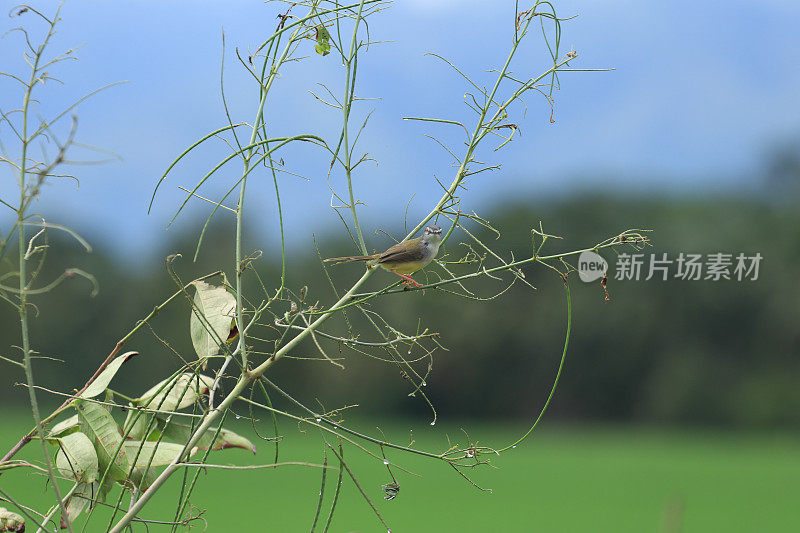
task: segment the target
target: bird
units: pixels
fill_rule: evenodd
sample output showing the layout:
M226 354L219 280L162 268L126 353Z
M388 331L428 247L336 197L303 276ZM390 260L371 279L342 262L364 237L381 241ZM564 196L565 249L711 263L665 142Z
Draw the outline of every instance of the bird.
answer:
M370 269L379 266L403 278L404 284L408 286L421 287L422 285L414 280L410 275L428 265L437 255L442 239L442 229L434 224L425 228L422 236L395 244L384 252L365 256L350 256L330 258L323 260L328 263L336 260L337 264L341 263L363 261L367 262Z

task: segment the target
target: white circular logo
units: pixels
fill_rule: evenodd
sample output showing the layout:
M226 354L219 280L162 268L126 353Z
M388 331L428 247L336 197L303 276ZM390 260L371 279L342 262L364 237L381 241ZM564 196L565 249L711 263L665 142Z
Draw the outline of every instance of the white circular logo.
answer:
M580 254L578 261L578 270L581 281L590 282L600 279L605 276L608 270L608 264L604 258L598 254L592 251L585 251Z

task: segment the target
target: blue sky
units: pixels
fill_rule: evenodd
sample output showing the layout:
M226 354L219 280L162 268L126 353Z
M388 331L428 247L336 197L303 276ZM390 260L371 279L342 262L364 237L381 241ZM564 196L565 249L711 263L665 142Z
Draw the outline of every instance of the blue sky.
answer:
M484 211L512 197L517 202L599 187L629 188L648 194L738 191L748 188L771 145L800 134L800 37L800 3L792 0L765 0L713 2L634 0L578 2L554 2L560 16L579 16L563 25L562 47L580 52L575 68L614 67L613 72L563 74L556 98L555 124L549 122L549 107L543 98L528 97L526 117L515 116L523 135L501 152L483 151L482 160L504 163L502 170L473 179L465 196L466 207ZM73 169L81 179L80 191L69 181L51 184L35 207L52 221L67 223L131 259L148 255L165 235L165 227L182 198L178 185L189 186L227 151L220 142L179 167L161 189L152 214L145 213L155 182L171 160L199 136L226 123L219 93L222 30L227 35L226 92L235 120L249 121L255 112L255 88L235 59L234 48L254 47L273 31L281 4L191 1L117 3L76 1L66 3L54 50L80 46L79 61L61 65L56 72L65 83L41 93L43 115L86 92L115 81L128 81L96 96L78 109L80 141L118 153L125 161ZM473 118L461 99L467 87L459 76L426 51L443 55L480 80L489 80L486 70L502 65L511 41L514 1L406 0L379 15L370 23L373 39L391 41L371 48L359 66L359 96L379 99L360 103L353 123L374 109L360 146L379 162L360 166L355 183L368 236L375 227L398 228L410 197L410 217L426 213L439 194L433 176L452 179L449 156L421 133L439 134L452 141L454 132L401 119L405 116L433 116L471 122ZM308 92L322 82L341 94L344 73L334 56L317 57L309 44L307 61L287 66L266 112L274 134L317 133L334 140L339 113L318 103ZM321 153L305 145L285 151L286 167L306 175L310 181L284 175L281 182L288 232L299 249L310 247L311 232L326 233L337 227L325 178L327 163ZM273 184L264 175L251 182L248 209L266 248L276 239ZM528 40L514 69L520 76L536 75L548 67L540 37ZM0 40L3 70L17 69L22 48L18 34ZM177 223L177 229L194 228L209 208L197 202ZM203 192L212 198L237 176L233 165ZM21 100L5 80L0 87L0 103L5 111ZM0 196L15 198L14 181L6 170ZM0 32L19 24L20 19L3 19ZM53 2L37 2L37 8L52 9ZM341 176L334 175L334 186L342 187Z

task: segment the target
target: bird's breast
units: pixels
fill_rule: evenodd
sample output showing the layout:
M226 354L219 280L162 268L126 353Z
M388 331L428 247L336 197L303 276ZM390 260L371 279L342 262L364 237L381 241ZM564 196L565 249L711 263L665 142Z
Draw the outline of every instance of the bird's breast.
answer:
M402 274L410 274L415 272L427 265L427 262L421 261L409 261L407 262L398 263L392 264L380 264L384 269Z

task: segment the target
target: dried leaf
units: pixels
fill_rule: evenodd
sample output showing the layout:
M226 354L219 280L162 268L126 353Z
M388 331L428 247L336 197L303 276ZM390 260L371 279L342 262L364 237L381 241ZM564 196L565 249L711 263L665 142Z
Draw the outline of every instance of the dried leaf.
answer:
M111 381L122 365L133 356L138 355L138 352L130 351L115 358L87 388L80 396L84 398L92 398L104 392Z
M176 378L172 377L161 381L136 400L137 404L145 408L166 411L173 411L190 406L199 400L202 395L207 394L209 390L214 384L214 379L206 375L187 373L183 373Z
M71 417L70 417L55 425L50 431L47 436L49 438L56 438L63 437L69 434L77 432L80 428L80 422L77 414Z
M59 449L56 455L56 465L62 475L83 483L91 483L97 480L99 471L98 456L92 443L88 436L81 432L75 432L59 438Z
M318 54L325 56L329 54L331 49L330 41L331 37L327 29L324 25L320 25L315 28L316 30L316 38L317 44L315 45L315 49Z
M183 450L184 445L168 442L134 441L125 441L124 446L130 459L135 460L134 467L150 467L164 466L169 464L180 455Z
M224 286L216 287L201 280L194 283L196 291L194 299L194 306L190 319L190 333L194 348L200 360L219 354L221 345L228 339L232 328L231 324L235 315L236 301L233 295L227 291Z
M234 432L223 428L220 431L215 440L214 436L217 434L217 428L211 427L200 438L195 445L192 454L197 450L206 450L210 448L213 450L218 450L230 448L241 448L256 453L256 448L250 440ZM168 425L165 420L158 418L159 426L165 437L175 442L185 444L189 439L193 433L192 427L188 425L176 422L170 422Z
M67 501L65 505L70 524L72 523L83 510L93 502L99 491L99 483L80 483L72 495ZM65 518L62 513L61 524L61 529L67 529L67 524Z
M124 480L129 470L128 460L125 449L122 447L123 437L111 414L100 405L79 399L75 403L83 430L91 441L97 454L101 474L107 470L110 478L116 480Z
M0 507L0 532L25 532L25 521L23 517L16 513L9 511L5 507Z

